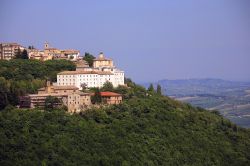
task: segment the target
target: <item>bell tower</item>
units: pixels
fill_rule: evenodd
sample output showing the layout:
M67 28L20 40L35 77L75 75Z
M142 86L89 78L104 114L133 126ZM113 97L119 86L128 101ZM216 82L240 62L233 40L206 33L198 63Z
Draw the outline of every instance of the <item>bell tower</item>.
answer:
M104 59L104 55L103 52L100 52L99 57L100 59Z
M48 49L49 47L49 43L47 42L45 42L44 47L44 49Z

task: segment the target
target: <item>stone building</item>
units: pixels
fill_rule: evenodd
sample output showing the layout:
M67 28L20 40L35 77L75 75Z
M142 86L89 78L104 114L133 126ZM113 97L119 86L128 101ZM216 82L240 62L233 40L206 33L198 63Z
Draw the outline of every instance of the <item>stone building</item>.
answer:
M122 101L122 95L117 93L111 92L100 92L101 100L102 98L102 103L107 104L120 104Z
M115 67L112 60L104 57L103 53L101 53L98 58L94 61L94 66L93 68L87 67L77 67L76 71L64 71L57 74L57 85L61 86L65 85L69 85L79 87L77 88L81 89L83 84L85 84L88 88L93 87L97 87L99 88L103 86L107 81L112 83L114 87L116 87L120 85L124 85L124 72L120 70Z
M68 112L74 113L75 112L79 112L87 108L91 105L91 97L90 93L84 93L80 91L79 92L79 88L72 86L51 86L50 83L47 83L47 86L38 90L38 94L30 94L26 96L20 97L19 103L21 108L30 108L41 107L41 108L45 106L45 102L46 98L50 96L58 98L61 102L56 104L59 105L63 105L67 106L68 110Z
M45 52L37 49L29 49L28 51L29 59L41 60L42 61L51 60L52 58L53 57L49 55L44 53Z
M50 57L50 59L55 59L56 57L60 57L61 55L61 50L60 50L56 48L50 47L49 43L47 42L45 42L44 47L44 55L48 57Z
M8 60L13 59L18 52L19 51L23 51L24 49L24 47L17 43L0 43L0 59Z
M60 55L59 59L65 59L73 61L77 61L78 60L80 55L80 51L71 49L67 49L69 50L61 50L61 57Z
M48 42L45 42L44 46L44 50L33 49L29 49L28 51L29 57L30 59L34 59L43 61L55 59L63 59L68 60L75 61L79 60L80 52L81 51L70 49L66 50L62 50L55 48L51 47Z
M114 67L113 62L113 60L106 58L105 58L103 53L101 52L97 58L93 60L93 67L96 68L106 68L104 67L108 68L112 68Z

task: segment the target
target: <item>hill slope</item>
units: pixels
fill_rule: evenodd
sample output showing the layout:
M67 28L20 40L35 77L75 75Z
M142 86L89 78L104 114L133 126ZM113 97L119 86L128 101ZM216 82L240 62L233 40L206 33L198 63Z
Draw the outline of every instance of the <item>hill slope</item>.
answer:
M120 105L94 110L90 110L80 115L70 115L61 111L44 112L36 110L7 110L0 112L0 165L106 165L250 165L250 134L249 130L240 128L215 113L212 113L205 110L192 107L187 104L182 104L171 99L154 94L147 96L143 95L145 91L137 91L134 96Z
M211 110L215 109L220 111L221 114L235 123L243 127L250 127L250 82L244 82L228 81L217 79L185 79L183 80L164 80L158 81L155 85L159 83L162 87L164 94L181 101L189 103L193 105L205 108ZM146 87L150 84L144 84Z

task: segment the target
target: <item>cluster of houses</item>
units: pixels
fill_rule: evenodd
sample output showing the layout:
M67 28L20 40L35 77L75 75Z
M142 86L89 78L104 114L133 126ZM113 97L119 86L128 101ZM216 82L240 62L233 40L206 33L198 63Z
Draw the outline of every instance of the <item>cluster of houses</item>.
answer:
M82 111L93 106L92 102L91 101L91 96L96 95L93 93L87 93L80 91L78 87L72 86L55 86L50 84L48 81L46 87L42 88L39 89L37 94L28 94L30 95L20 97L19 102L21 108L44 108L46 103L46 99L51 96L52 97L54 97L58 99L58 103L52 103L56 106L66 106L68 110L68 112L73 113L77 113ZM101 104L120 104L122 101L122 95L117 93L111 92L100 92L101 102Z
M55 59L65 59L67 60L76 61L80 59L80 51L72 49L69 49L63 50L52 47L46 42L44 45L44 49L42 50L37 49L32 46L30 46L27 48L26 48L21 45L17 43L0 43L0 59L8 60L13 59L18 52L19 51L27 50L29 58L30 59L34 59L43 61Z
M39 89L37 94L28 94L30 95L20 97L20 107L25 108L44 107L47 97L51 96L57 98L61 101L58 105L63 105L67 107L69 112L73 113L82 111L92 106L91 97L95 94L83 92L83 86L84 89L93 88L101 88L104 84L108 82L112 83L113 87L124 86L124 71L121 70L115 67L113 60L105 57L103 53L100 53L98 57L93 61L93 65L91 68L85 60L79 59L77 55L72 59L76 58L77 60L76 71L63 71L57 74L57 82L53 83L47 82L46 87ZM117 93L111 92L100 92L101 102L103 104L118 104L122 102L122 95ZM69 55L74 56L73 53Z

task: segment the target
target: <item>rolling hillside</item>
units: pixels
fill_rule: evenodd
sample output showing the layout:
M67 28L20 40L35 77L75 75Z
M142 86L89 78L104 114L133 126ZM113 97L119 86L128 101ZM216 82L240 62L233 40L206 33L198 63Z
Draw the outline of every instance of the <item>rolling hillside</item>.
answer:
M193 105L205 108L211 110L219 110L223 116L230 119L234 122L241 126L246 127L250 127L250 82L240 82L228 81L217 79L189 79L187 80L164 80L158 81L155 85L159 83L162 87L164 94L181 101L189 103ZM144 86L148 87L148 84L144 84Z
M88 111L79 115L71 115L58 110L47 112L36 110L24 110L8 109L0 112L0 165L80 165L190 165L249 165L250 161L249 149L250 147L250 131L239 127L233 124L228 120L220 116L215 112L211 113L205 110L192 107L190 105L182 104L165 97L153 95L146 97L139 97L135 96L120 105ZM144 93L143 90L140 95Z

